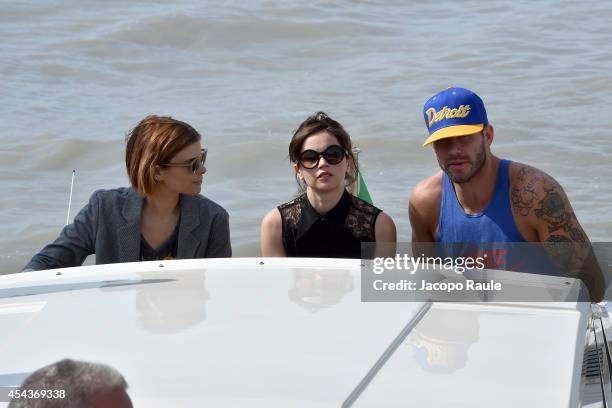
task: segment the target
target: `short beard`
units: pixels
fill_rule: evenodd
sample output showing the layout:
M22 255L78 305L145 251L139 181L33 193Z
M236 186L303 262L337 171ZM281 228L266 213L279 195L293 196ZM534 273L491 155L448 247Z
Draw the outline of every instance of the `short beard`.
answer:
M481 170L484 165L486 161L485 138L483 133L481 149L476 157L473 169L470 173L463 177L458 179L450 172L449 172L445 166L440 166L453 183L460 184L465 183L469 181Z

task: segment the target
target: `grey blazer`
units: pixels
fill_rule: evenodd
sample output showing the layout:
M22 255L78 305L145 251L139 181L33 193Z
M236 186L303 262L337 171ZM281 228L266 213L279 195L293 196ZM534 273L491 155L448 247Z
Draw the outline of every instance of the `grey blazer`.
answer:
M89 254L96 253L96 264L140 261L141 240L140 221L144 198L131 188L119 188L110 190L99 190L93 193L88 204L76 215L73 223L64 227L59 237L52 243L46 246L30 260L23 270L36 270L77 266L81 265ZM231 249L228 213L220 206L209 199L199 195L195 196L181 195L180 202L180 221L178 237L177 257L181 259L216 257L231 257Z

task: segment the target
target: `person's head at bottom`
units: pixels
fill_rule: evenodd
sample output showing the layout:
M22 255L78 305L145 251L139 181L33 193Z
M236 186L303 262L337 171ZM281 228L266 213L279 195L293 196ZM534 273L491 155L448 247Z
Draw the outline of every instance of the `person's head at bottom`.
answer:
M132 408L132 404L127 392L128 385L123 376L116 369L103 364L65 359L41 368L27 377L19 388L20 391L31 390L40 392L44 390L45 394L44 398L13 398L9 403L8 408L128 408Z

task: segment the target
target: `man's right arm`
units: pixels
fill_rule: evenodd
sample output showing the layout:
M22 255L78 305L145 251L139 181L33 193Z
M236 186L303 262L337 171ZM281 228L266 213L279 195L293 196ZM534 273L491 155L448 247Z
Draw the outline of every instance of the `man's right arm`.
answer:
M408 209L410 222L412 230L412 242L434 242L436 239L436 233L439 217L439 211L441 192L441 173L435 175L419 182L412 191L410 196Z
M433 256L433 247L432 243L436 241L438 224L441 192L441 177L439 173L418 183L412 191L410 196L408 209L412 232L412 243L411 248L413 256L416 254L428 256Z

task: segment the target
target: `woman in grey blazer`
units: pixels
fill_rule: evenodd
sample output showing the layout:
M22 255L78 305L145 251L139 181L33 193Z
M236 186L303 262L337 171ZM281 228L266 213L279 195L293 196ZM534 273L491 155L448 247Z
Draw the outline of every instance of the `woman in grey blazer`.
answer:
M231 249L228 213L219 205L200 195L202 178L206 171L205 162L207 150L201 148L201 136L192 126L169 117L147 116L127 135L126 158L127 173L132 187L95 191L89 202L76 216L73 223L66 226L54 242L46 246L30 260L23 270L35 270L80 266L88 255L96 253L96 264L180 258L231 257Z

